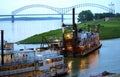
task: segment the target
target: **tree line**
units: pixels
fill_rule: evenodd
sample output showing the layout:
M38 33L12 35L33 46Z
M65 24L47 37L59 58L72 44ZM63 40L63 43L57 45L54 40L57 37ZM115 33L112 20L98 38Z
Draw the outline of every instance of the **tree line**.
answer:
M106 17L120 17L120 13L112 14L114 13L97 13L93 14L90 10L86 10L81 12L78 14L78 22L84 23L82 22L90 21L94 19L96 20L97 19L102 19Z

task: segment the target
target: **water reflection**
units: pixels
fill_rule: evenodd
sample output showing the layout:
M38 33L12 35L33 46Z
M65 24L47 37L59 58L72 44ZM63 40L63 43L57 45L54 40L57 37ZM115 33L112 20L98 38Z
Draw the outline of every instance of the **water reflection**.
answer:
M65 58L66 63L68 63L69 68L70 66L70 70L68 74L69 75L63 76L66 77L79 77L79 76L83 77L87 77L88 73L88 69L87 71L88 68L91 69L95 70L94 66L95 67L98 60L99 55L99 51L98 50L94 52L85 57L79 58Z
M68 64L69 70L70 68L69 73L72 69L72 65L73 61L69 61Z

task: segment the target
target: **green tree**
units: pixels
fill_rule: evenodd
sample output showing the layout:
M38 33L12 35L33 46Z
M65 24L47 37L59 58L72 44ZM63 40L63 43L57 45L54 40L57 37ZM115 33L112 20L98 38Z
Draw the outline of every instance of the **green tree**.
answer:
M94 17L91 11L89 10L85 10L87 11L83 11L79 13L78 18L78 22L82 22L80 23L87 21L93 20Z

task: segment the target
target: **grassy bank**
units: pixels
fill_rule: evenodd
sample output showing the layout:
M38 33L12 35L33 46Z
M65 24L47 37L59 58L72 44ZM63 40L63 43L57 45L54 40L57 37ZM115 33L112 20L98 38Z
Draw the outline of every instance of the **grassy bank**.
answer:
M100 38L101 40L105 39L120 38L120 18L111 18L106 21L104 21L104 19L93 21L85 22L87 23L78 24L78 28L82 28L81 27L85 29L86 27L86 25L89 25L87 24L92 25L93 25L93 28L95 24L96 25L100 24ZM50 41L54 39L61 39L62 37L62 33L61 29L56 29L58 30L54 30L40 34L35 35L27 38L18 42L19 43L39 43L44 40L47 39L45 40Z
M79 24L79 26L85 26L85 23L87 25L88 24L92 25L96 25L100 24L100 36L101 40L108 39L116 38L120 38L120 21L119 23L120 19L120 18L111 18L107 21L104 21L104 19L94 21L90 21L82 24Z
M54 30L46 32L41 34L37 34L27 38L16 43L27 44L34 44L38 43L38 44L42 42L43 41L44 42L45 41L50 42L54 39L61 39L62 34L62 30L60 29L56 29L58 30Z

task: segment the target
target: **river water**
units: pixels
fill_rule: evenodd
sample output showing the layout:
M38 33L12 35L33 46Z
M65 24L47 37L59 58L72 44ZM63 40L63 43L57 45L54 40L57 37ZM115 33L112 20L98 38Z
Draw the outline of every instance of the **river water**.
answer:
M58 29L61 28L62 24L62 20L60 19L52 20L48 19L50 20L25 20L27 21L23 20L19 21L15 20L15 22L13 23L10 21L1 21L1 18L0 20L0 30L4 30L4 37L6 41L12 42L16 42L24 39L34 35L37 34L38 34L52 30ZM72 22L73 21L69 18L66 18L64 21L65 24L71 24Z
M64 77L89 77L91 75L97 75L105 71L111 72L114 73L120 73L120 45L119 47L120 42L120 38L116 39L104 40L101 40L102 46L99 50L97 50L94 52L85 57L79 58L80 57L75 58L71 57L72 58L68 57L70 58L65 58L65 63L67 63L70 69L67 75L63 76ZM29 48L33 47L31 48L36 48L41 46L38 44L21 44L19 45L15 45L15 49Z
M120 42L120 38L116 39L104 40L101 40L102 46L99 50L96 51L85 57L81 58L65 58L65 62L69 64L70 70L67 75L63 76L66 77L89 77L91 75L96 75L104 71L107 71L115 73L120 73L120 45L119 47ZM61 27L61 20L53 20L49 21L15 21L15 23L11 23L11 21L2 21L0 24L0 30L4 30L5 35L4 38L9 42L13 42L21 40L31 36L35 34L38 34L43 32L52 30L57 29ZM36 48L40 46L39 44L32 44L26 45L27 44L23 45L15 45L15 49L31 48L32 47Z
M2 21L0 24L0 30L4 30L4 39L9 42L14 42L25 39L26 38L27 38L36 34L38 34L52 30L56 29L61 28L61 24L60 20L54 20L46 21L43 20L39 21L16 21L13 23L10 22L12 21Z
M66 77L89 77L91 75L96 75L101 73L105 71L111 72L114 73L120 73L120 45L119 47L120 41L120 37L119 39L103 40L101 41L102 45L102 47L98 50L85 57L81 58L66 58L65 60L68 64L70 68L71 66L71 69L68 74L69 75L63 76Z

